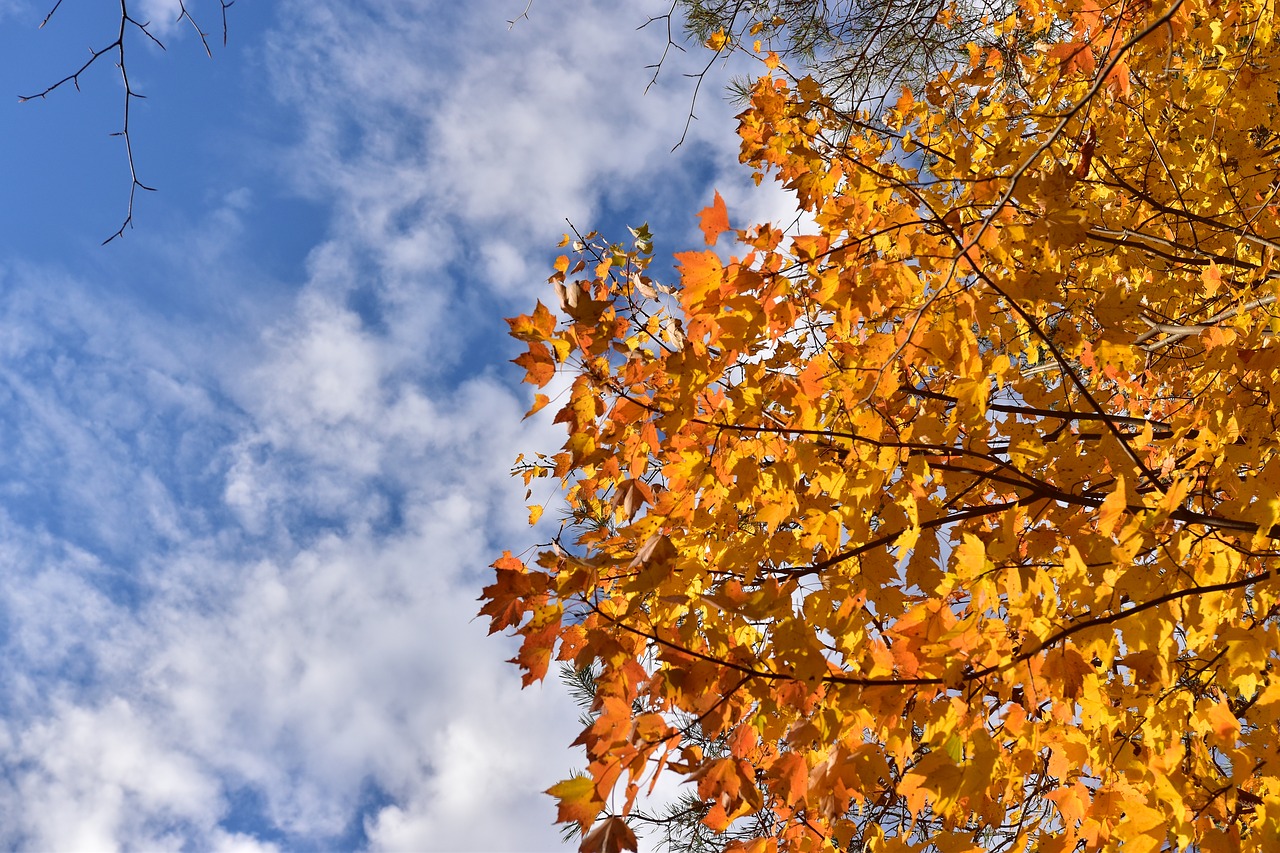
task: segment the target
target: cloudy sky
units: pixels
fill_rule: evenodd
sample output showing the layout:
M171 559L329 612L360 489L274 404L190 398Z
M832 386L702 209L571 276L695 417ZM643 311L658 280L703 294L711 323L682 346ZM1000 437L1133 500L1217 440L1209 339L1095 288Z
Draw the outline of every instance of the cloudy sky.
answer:
M475 601L493 558L550 536L527 528L522 489L506 472L518 451L556 448L563 437L546 421L520 422L529 401L501 318L528 310L540 295L565 221L622 235L624 224L652 223L660 253L696 245L695 213L719 186L739 221L764 216L775 199L755 194L737 163L732 113L716 84L704 87L689 140L674 153L693 91L686 73L705 59L678 55L644 94L666 39L662 25L636 30L667 1L540 0L513 26L527 0L239 0L229 14L231 43L208 60L187 25L175 26L177 0L135 0L169 50L132 38L127 66L138 91L131 125L140 178L160 191L139 195L133 230L101 247L124 216L129 179L119 138L121 87L109 63L41 102L0 101L0 574L0 847L49 850L238 849L561 850L552 800L539 793L575 766L576 709L554 683L521 692L509 641L487 637ZM37 93L112 39L111 4L65 3L45 29L36 29L52 1L0 0L0 91ZM215 0L186 0L205 29L220 30Z

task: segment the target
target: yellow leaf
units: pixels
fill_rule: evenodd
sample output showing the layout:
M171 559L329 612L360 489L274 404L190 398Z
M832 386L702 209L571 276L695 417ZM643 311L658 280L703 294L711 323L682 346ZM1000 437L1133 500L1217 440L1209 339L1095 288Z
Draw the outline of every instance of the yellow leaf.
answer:
M774 195L742 194L741 210L774 211L755 224L730 221L721 195L697 214L696 246L674 246L674 273L645 230L615 244L594 232L574 241L549 278L564 311L537 308L510 323L527 380L543 386L571 373L560 446L532 467L561 485L564 535L527 562L504 559L482 605L492 630L516 633L526 681L544 677L553 658L591 666L597 687L579 739L596 796L629 812L642 786L689 779L706 828L732 832L735 849L797 853L825 846L960 851L1001 835L1018 819L1046 850L1159 850L1171 844L1215 850L1276 835L1264 797L1276 787L1269 735L1280 722L1274 553L1280 549L1280 347L1272 334L1280 208L1271 128L1280 55L1273 10L1261 0L1128 6L1031 0L981 23L957 0L943 0L930 27L955 28L924 77L901 63L918 31L893 31L836 52L868 50L865 70L818 62L792 39L802 22L768 18L789 4L719 4L740 17L698 19L712 50L732 51L731 34L752 32L764 76L747 86L734 143L751 178L795 208L780 216ZM859 75L899 67L888 101L849 102ZM595 799L562 801L567 819L596 821ZM775 78L772 45L797 68ZM734 256L708 250L731 230ZM887 0L888 20L919 22ZM699 748L681 740L696 720Z

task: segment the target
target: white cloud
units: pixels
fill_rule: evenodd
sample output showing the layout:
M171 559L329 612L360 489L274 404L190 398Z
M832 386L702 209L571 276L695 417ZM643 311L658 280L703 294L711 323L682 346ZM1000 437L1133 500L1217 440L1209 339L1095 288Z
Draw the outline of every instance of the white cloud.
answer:
M475 598L497 553L530 542L519 490L506 471L518 451L554 448L563 438L543 417L520 423L526 403L493 317L543 295L543 262L568 215L584 225L630 201L693 230L689 192L737 161L727 105L708 94L686 153L670 158L692 92L680 85L644 91L646 65L661 55L661 33L634 34L645 13L631 4L535 4L531 19L506 29L521 3L289 0L267 45L273 84L302 134L280 163L298 191L332 208L331 233L308 254L305 285L288 306L234 331L165 318L37 269L11 270L0 325L0 400L7 408L9 481L0 476L2 507L36 494L51 505L38 517L0 516L0 556L18 581L0 587L11 710L0 736L0 757L11 770L0 792L0 842L31 848L262 848L335 843L355 826L379 849L525 850L558 848L552 801L539 793L573 768L577 710L553 684L521 692L509 642L486 636ZM244 214L264 198L236 190L196 233L193 252L163 255L194 282L235 259Z
M285 565L262 562L245 577L240 595L203 618L147 626L160 641L149 675L169 704L163 714L178 741L190 744L220 776L241 779L268 792L270 816L275 825L300 834L337 835L352 816L362 779L374 778L395 800L411 803L445 779L468 773L478 784L450 792L452 799L486 804L502 798L523 800L555 780L543 764L567 742L535 744L505 724L514 714L564 738L569 729L555 724L562 712L554 697L520 693L501 658L502 644L487 645L475 613L474 590L459 582L460 572L484 559L481 536L460 534L483 522L479 508L456 492L419 507L405 535L383 539L367 535L325 537ZM506 830L499 824L469 830L484 846L500 846ZM453 749L455 736L469 736L465 749Z
M158 742L147 721L140 718L125 700L117 698L93 709L56 704L53 716L32 726L10 747L7 764L15 759L31 767L17 782L18 796L34 806L21 816L29 839L43 849L72 850L108 850L127 837L138 847L173 848L180 837L166 831L165 823L196 821L210 829L217 820L218 786L199 768L199 763L169 743Z

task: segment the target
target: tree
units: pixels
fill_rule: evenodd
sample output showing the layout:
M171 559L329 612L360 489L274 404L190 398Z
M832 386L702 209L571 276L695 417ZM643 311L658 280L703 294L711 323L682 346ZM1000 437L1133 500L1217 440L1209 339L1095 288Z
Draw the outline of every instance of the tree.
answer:
M130 118L133 101L145 97L130 84L127 60L128 49L132 43L130 36L148 41L164 50L164 45L154 32L151 22L136 17L136 7L128 0L118 0L118 26L102 46L90 49L89 57L70 73L39 91L19 98L22 102L44 99L68 85L79 91L81 78L104 59L113 60L122 85L122 127L116 134L123 140L130 181L126 213L118 229L105 240L104 244L123 236L125 230L132 226L137 190L151 191L155 190L140 179L133 151ZM212 57L209 34L192 15L188 0L176 0L177 24L187 23L197 35L206 54ZM227 12L236 0L215 0L221 19L222 41L225 46L227 36ZM42 30L54 17L62 5L62 0L56 0L38 26Z
M887 0L871 4L809 0L677 0L675 7L683 13L686 32L697 41L715 44L718 51L753 45L757 41L787 63L802 69L820 85L826 95L846 110L883 109L885 92L904 85L915 91L967 57L970 43L1004 52L1012 45L1008 36L995 33L988 22L1008 19L1016 7L1010 0L979 0L970 3L947 0ZM735 81L734 88L747 100L750 94L750 82ZM1017 38L1028 39L1038 34L1018 27Z
M645 808L639 805L627 815L627 822L656 842L660 849L690 853L715 853L733 841L750 840L762 827L761 821L769 819L764 813L752 822L739 821L733 827L718 831L703 823L710 807L689 790L676 797ZM593 726L598 715L590 709L595 708L598 692L597 678L599 673L593 664L581 670L563 662L560 666L561 679L578 705L585 710L580 720L584 727ZM705 758L718 759L730 756L730 744L724 736L709 736L691 716L682 715L676 721L682 744L687 748L691 746L700 750ZM571 824L562 828L566 841L577 834L578 826Z
M827 98L847 113L861 113L868 119L879 117L886 107L886 96L904 86L918 96L939 74L967 61L971 44L985 55L994 49L1008 58L1034 44L1049 41L1060 35L1052 30L1037 30L1016 21L1014 0L882 0L870 5L820 0L673 0L667 14L650 19L644 26L665 21L668 42L661 58L653 66L655 83L672 48L685 49L673 34L678 13L686 36L713 49L714 54L699 73L685 75L694 78L693 107L706 77L724 54L766 52L792 67L788 74L808 76ZM736 100L749 102L753 81L734 77L727 87ZM1007 62L1003 67L1009 82L1016 82L1015 65ZM989 24L996 19L1007 23L999 34ZM695 117L692 107L684 131Z
M750 830L730 845L736 850L1268 850L1280 833L1280 678L1274 675L1280 648L1280 456L1275 251L1279 247L1276 113L1280 50L1270 3L1192 0L1023 0L1008 18L987 22L1004 49L969 46L966 62L899 96L880 118L848 109L813 79L789 80L772 55L740 123L743 162L794 190L812 225L791 238L767 224L733 230L720 197L699 216L709 247L730 231L734 247L678 253L678 282L655 281L648 230L612 245L588 234L555 264L559 315L543 305L511 322L529 383L566 385L557 417L570 434L562 451L519 463L523 478L558 477L571 514L563 534L529 562L505 554L483 599L493 630L515 629L526 684L543 677L553 659L596 669L594 712L582 734L588 774L553 786L561 820L582 827L585 851L634 847L627 817L659 778L684 778L714 832ZM687 742L691 724L722 751Z

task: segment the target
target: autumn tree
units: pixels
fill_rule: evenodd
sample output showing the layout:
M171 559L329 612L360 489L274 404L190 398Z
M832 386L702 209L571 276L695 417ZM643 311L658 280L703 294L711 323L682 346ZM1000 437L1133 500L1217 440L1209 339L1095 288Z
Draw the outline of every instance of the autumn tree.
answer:
M877 115L851 109L810 77L795 81L762 44L765 70L739 123L744 164L793 190L809 224L789 235L768 224L734 228L719 196L700 216L708 247L677 254L678 276L664 283L643 228L625 242L574 239L551 279L559 304L510 321L537 409L554 404L569 436L562 450L520 462L525 483L551 477L561 484L570 520L540 554L500 558L482 609L494 630L515 630L526 684L544 677L554 659L594 672L594 710L581 735L588 773L553 786L561 820L581 827L585 851L635 848L629 817L660 779L680 778L703 805L701 822L739 851L1271 850L1280 836L1280 676L1272 680L1280 647L1280 348L1275 344L1280 140L1275 125L1280 55L1272 3L1193 0L1020 0L1007 17L986 22L1001 48L970 42L964 60Z
M1050 32L1019 27L1012 34L995 32L990 22L1005 19L1016 9L1012 0L881 0L872 4L825 0L676 0L671 12L680 11L685 32L696 41L710 44L718 53L749 50L757 44L787 64L793 74L808 74L841 109L874 115L884 108L886 91L895 94L903 85L918 93L940 73L967 59L969 44L1004 52L1015 48L1017 39L1046 39ZM753 81L734 79L729 87L748 101Z

